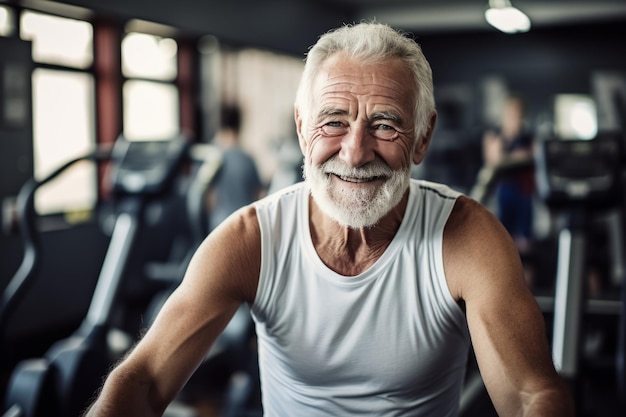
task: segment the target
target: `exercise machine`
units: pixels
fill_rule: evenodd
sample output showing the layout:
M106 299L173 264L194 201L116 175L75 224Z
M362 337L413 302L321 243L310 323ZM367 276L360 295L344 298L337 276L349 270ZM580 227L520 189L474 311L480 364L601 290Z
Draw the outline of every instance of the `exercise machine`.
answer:
M39 245L34 223L34 194L37 189L59 175L75 163L86 159L97 161L110 159L112 164L112 189L116 205L115 222L101 270L86 316L78 329L70 336L53 344L42 358L30 359L18 363L9 380L6 398L6 415L14 417L65 416L78 416L86 407L99 387L113 360L107 341L116 298L122 283L128 259L136 237L140 233L143 213L147 203L171 192L174 180L188 152L190 142L186 137L180 136L170 140L158 141L132 142L120 136L110 152L98 151L68 162L42 180L31 179L22 189L18 197L19 210L22 215L20 227L24 243L23 261L3 294L0 315L0 329L4 330L9 317L35 278L39 263Z
M599 310L608 306L587 299L585 292L588 269L586 263L590 247L589 230L590 222L600 213L614 212L609 238L612 258L613 283L622 289L621 301L614 302L612 314L619 315L619 342L616 351L615 369L620 399L625 397L624 374L624 362L626 353L623 344L625 328L624 304L626 300L623 263L624 183L622 179L624 172L624 139L621 132L599 134L595 139L586 141L551 138L540 142L536 160L538 194L549 208L562 215L563 224L558 234L558 253L554 303L554 317L552 333L552 352L557 370L571 384L576 395L581 390L581 347L584 316L594 309ZM579 402L583 396L575 395Z
M0 307L0 330L2 334L0 348L5 355L7 348L5 344L5 333L11 316L25 295L36 279L36 275L40 267L40 243L38 234L36 230L34 200L35 191L40 187L51 181L71 166L83 160L99 161L110 158L110 151L95 150L95 152L76 158L62 165L42 180L31 179L22 186L17 199L17 208L20 215L19 227L23 243L23 254L21 264L3 292ZM53 405L56 400L53 390L56 376L53 372L48 360L43 358L30 360L20 364L9 383L10 392L6 395L7 405L5 416L9 417L28 416L53 416L58 415L58 411Z
M213 345L201 364L177 398L182 403L194 403L205 399L210 396L218 397L213 405L220 408L220 415L227 417L240 417L259 416L260 400L260 387L256 352L254 348L254 326L247 304L242 304ZM151 325L165 302L179 284L193 254L209 232L205 198L207 192L221 165L221 152L210 145L194 145L190 150L192 161L203 161L198 168L192 168L191 181L184 196L184 212L187 222L187 234L190 241L183 252L175 254L164 261L148 262L144 267L144 274L148 280L158 283L163 288L154 295L142 317L147 326Z

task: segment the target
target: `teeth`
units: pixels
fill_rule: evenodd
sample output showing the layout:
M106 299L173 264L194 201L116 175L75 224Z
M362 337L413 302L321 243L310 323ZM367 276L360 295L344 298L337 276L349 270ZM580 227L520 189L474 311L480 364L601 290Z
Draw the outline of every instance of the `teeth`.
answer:
M340 178L344 181L350 182L357 183L367 182L371 180L370 178L362 178L346 177L340 176Z

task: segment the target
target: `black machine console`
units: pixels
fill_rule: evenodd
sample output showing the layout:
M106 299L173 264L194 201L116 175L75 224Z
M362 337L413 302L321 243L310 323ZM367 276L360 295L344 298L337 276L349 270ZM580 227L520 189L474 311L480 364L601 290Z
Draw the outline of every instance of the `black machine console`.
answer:
M622 191L620 185L622 158L622 138L620 134L607 133L602 134L591 140L573 140L549 139L540 142L536 158L536 168L537 188L539 195L548 206L555 208L604 208L614 206L620 202Z
M182 136L170 140L158 141L128 141L121 136L116 142L112 152L112 158L114 162L114 169L112 177L112 187L115 194L122 195L136 194L151 195L159 195L169 187L175 176L182 160L186 154L190 144L188 140Z

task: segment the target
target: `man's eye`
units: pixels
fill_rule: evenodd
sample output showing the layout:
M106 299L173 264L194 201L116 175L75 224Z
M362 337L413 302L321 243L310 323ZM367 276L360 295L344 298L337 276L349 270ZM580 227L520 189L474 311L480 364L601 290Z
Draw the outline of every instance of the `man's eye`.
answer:
M330 122L323 125L321 129L324 135L329 136L336 136L344 134L347 130L347 128L340 122Z
M395 128L385 124L380 124L373 126L373 134L376 138L384 140L392 140L396 138L398 134Z

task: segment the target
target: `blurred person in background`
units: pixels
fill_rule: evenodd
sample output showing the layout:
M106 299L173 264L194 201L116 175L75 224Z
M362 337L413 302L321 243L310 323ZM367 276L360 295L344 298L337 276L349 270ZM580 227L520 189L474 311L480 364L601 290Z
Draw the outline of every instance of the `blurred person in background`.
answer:
M496 213L499 219L511 235L522 257L529 257L532 248L534 215L533 210L533 203L535 191L534 168L532 164L534 140L532 132L528 129L525 119L525 103L520 95L514 94L508 97L504 104L499 127L488 129L483 138L483 156L485 165L497 168L508 166L515 168L502 170L495 186ZM528 268L526 272L527 282L532 283L532 272Z
M208 193L209 231L211 231L236 210L255 201L264 195L265 187L261 179L254 158L241 148L240 143L241 111L238 107L230 105L224 105L221 110L220 127L213 142L222 150L222 163Z

